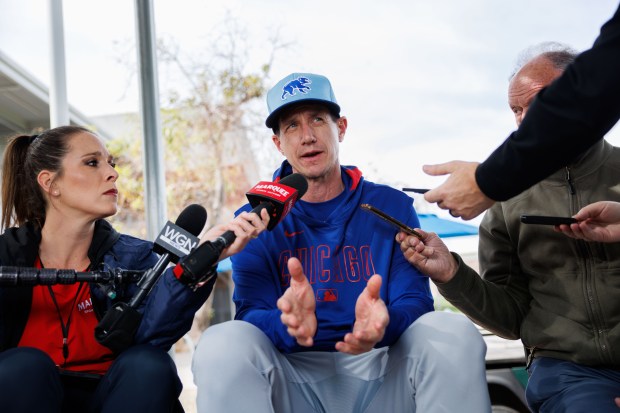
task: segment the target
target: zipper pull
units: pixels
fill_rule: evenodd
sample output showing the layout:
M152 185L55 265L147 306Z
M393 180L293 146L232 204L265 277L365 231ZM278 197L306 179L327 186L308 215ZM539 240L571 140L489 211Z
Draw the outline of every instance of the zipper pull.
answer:
M63 337L63 356L65 360L65 363L69 353L68 346L68 341L66 337Z
M576 193L576 191L570 175L570 171L569 167L565 167L566 171L566 180L569 187L569 192L571 195L575 195Z
M526 367L524 368L529 369L530 366L534 359L534 353L536 349L535 345L534 347L528 348L530 347L526 347L527 352Z

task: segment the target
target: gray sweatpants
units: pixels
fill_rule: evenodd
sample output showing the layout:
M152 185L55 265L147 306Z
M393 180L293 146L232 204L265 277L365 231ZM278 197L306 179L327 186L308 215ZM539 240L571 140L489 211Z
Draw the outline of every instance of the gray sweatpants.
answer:
M491 411L485 373L485 360L486 346L476 327L463 315L444 312L430 312L416 320L401 336L395 345L355 356L336 352L308 352L285 354L279 352L264 333L251 324L241 321L232 321L212 326L205 331L196 348L192 365L197 392L198 413L248 412L257 413L306 413L317 412L352 413L433 412L487 413Z

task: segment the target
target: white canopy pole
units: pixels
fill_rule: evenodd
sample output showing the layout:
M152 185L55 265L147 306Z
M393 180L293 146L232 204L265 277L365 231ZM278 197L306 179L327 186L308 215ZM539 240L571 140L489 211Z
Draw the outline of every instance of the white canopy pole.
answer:
M135 5L136 9L138 54L139 78L141 102L140 102L142 122L144 163L145 206L147 222L147 235L150 240L154 240L167 220L167 211L162 138L160 117L156 49L156 41L153 4L152 0L136 0Z
M50 36L51 66L50 91L49 97L50 119L50 127L52 128L69 124L69 110L67 98L65 59L64 32L63 13L62 0L49 0Z

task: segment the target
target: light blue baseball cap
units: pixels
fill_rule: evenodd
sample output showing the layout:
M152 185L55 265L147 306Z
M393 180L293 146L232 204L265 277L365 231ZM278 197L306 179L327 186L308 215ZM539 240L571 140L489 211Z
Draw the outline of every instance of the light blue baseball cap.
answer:
M277 125L279 115L283 109L293 104L301 102L311 102L324 103L335 114L339 116L340 108L336 100L334 92L328 79L321 75L306 73L292 73L281 80L271 89L267 92L267 103L269 114L265 122L266 126L272 128Z

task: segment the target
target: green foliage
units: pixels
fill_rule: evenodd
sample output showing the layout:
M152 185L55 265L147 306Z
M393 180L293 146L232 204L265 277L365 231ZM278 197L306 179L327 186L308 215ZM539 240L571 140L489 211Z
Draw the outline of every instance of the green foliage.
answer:
M440 311L447 311L460 313L460 310L458 309L448 301L442 296L439 295L434 297L434 306L435 310Z

